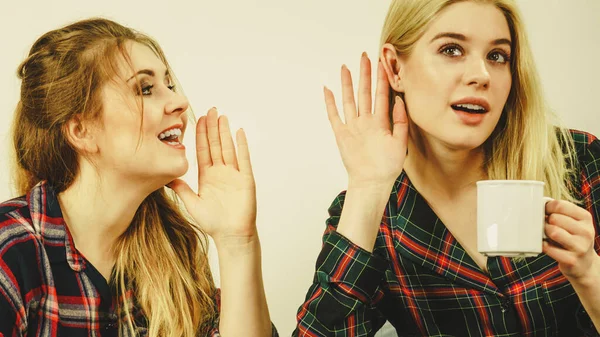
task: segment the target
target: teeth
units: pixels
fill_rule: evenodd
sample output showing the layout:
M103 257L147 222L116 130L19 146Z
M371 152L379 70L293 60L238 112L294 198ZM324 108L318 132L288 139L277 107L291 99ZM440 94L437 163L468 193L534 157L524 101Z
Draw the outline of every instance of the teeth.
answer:
M177 142L173 142L170 141L166 142L167 144L172 145L178 145L181 143Z
M480 110L484 111L486 109L482 107L482 106L474 104L457 104L456 106L472 110Z
M158 138L161 140L172 136L177 136L177 137L181 136L182 132L181 129L177 128L175 128L162 132L164 133L160 133Z

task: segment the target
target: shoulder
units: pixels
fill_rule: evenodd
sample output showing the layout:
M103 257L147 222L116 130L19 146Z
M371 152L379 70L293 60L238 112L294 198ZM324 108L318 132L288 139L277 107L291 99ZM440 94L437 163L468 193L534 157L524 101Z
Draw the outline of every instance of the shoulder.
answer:
M578 145L583 146L588 145L597 140L599 139L594 135L588 132L579 130L571 129L570 128L569 132L573 138L576 144L576 146Z
M0 203L0 248L3 244L10 236L27 233L34 235L31 224L31 216L26 196L22 196L17 198L11 199Z
M30 268L32 263L37 264L37 260L38 248L42 245L41 240L34 230L32 224L29 206L24 196L0 203L0 263L3 263L4 268L9 268L11 273L17 273L17 270ZM0 272L7 273L6 269Z
M20 196L22 197L19 197L2 202L0 202L0 218L1 220L2 216L13 211L17 210L17 211L21 209L26 208L28 209L28 204L25 196Z
M583 131L571 130L571 134L573 138L576 152L577 152L577 170L579 175L576 187L578 189L581 205L587 209L594 217L597 226L600 226L600 139L591 134ZM600 227L597 230L600 231Z
M41 291L41 268L39 262L40 247L43 246L40 237L36 235L32 225L29 207L26 197L24 196L0 203L0 315L9 322L27 322L24 313L28 310L26 299L36 297L36 291ZM23 331L25 325L22 325L20 330Z
M585 131L575 130L570 130L570 133L573 139L575 149L577 153L577 159L581 168L588 177L593 176L600 176L600 140L594 135Z

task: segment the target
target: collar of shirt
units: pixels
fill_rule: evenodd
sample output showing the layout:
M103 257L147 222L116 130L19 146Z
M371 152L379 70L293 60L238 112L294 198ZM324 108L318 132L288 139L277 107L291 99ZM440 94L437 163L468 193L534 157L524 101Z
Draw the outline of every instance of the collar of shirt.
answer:
M55 189L44 181L42 181L35 186L26 196L29 206L34 234L41 240L45 248L51 263L58 263L66 261L72 270L78 272L85 270L87 264L85 258L76 250L73 238L67 226L64 221Z

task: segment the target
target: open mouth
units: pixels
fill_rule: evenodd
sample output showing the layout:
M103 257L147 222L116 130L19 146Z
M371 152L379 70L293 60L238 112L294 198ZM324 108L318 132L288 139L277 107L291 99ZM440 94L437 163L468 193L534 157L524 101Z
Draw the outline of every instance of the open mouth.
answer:
M180 137L182 134L182 132L180 128L173 128L164 131L159 134L158 139L163 142L169 145L179 145L181 144Z
M450 106L455 110L462 111L467 113L476 114L482 114L488 112L488 110L482 106L477 104L454 104Z

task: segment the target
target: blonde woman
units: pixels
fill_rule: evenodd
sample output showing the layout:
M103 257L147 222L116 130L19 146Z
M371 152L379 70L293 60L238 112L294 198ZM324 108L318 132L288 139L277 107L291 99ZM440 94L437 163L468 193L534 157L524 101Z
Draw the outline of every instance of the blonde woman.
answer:
M600 323L600 236L600 141L588 133L557 127L544 101L521 18L513 0L467 1L435 0L392 0L384 26L373 111L372 109L370 62L366 54L362 56L357 105L354 100L352 79L347 68L342 67L342 99L345 122L340 119L332 92L324 89L328 114L349 179L348 186L332 203L314 281L299 312L295 336L373 336L387 319L401 336L599 336ZM546 204L548 240L540 257L521 259L482 256L476 248L476 181L486 179L524 179L545 181L546 195L556 199Z
M254 180L245 135L241 129L237 134L237 152L234 146L227 119L213 108L196 123L196 134L199 183L197 194L179 178L189 167L181 141L188 125L189 102L175 87L173 74L159 45L150 38L131 29L105 19L89 19L48 32L36 41L17 73L22 82L13 131L19 197L0 204L0 336L172 336L265 336L278 335L270 322L261 275L260 246L256 229L256 206ZM207 262L207 235L211 235L217 245L222 283L220 292L216 290ZM172 189L181 197L192 219L182 213Z

